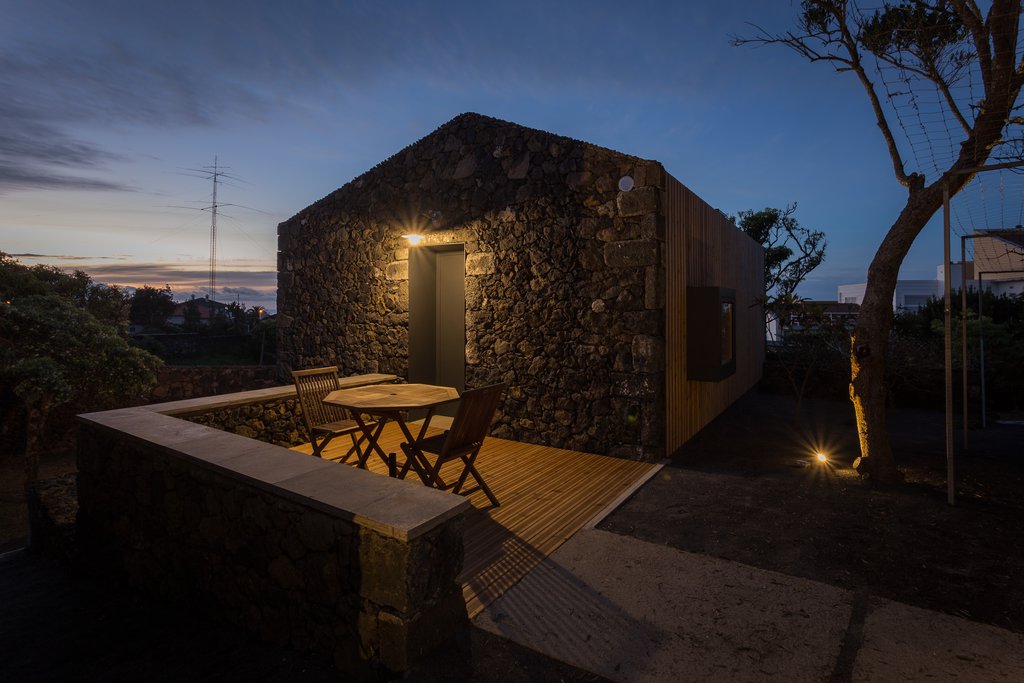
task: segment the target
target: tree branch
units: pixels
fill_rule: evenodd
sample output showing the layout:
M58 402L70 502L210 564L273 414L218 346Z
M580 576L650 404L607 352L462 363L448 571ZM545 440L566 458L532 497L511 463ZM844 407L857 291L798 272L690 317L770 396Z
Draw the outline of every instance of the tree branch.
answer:
M1020 70L1013 67L1016 63L1016 37L1021 8L1018 0L994 0L985 26L978 29L985 40L986 59L990 65L984 100L974 123L972 132L962 144L957 159L937 183L947 184L952 194L958 192L973 176L961 172L981 165L989 159L995 147L1000 144L1003 131L1013 112L1023 83ZM971 16L971 10L965 7L964 24ZM987 53L989 37L994 49L994 55ZM952 0L958 11L963 5L962 0Z
M879 128L885 141L897 181L906 188L919 183L906 173L905 165L873 82L867 75L862 63L857 43L848 23L847 12L848 0L807 0L806 5L823 12L822 17L829 17L831 21L810 22L805 8L805 19L801 24L805 34L798 35L790 31L780 35L772 35L756 24L751 24L760 34L754 38L734 37L733 44L737 46L750 44L765 45L773 44L786 46L812 62L827 61L832 63L837 71L854 71L868 96ZM829 50L836 45L845 55ZM819 44L822 49L814 48L814 43Z
M949 86L943 77L936 72L933 79L945 99L950 110L966 134L970 135L972 128L970 124L963 115L951 93Z
M772 35L757 24L748 23L761 34L754 38L745 38L738 36L733 36L732 41L733 46L760 45L782 45L791 49L801 56L811 62L827 61L843 64L843 67L833 67L838 71L846 71L850 68L849 60L839 55L826 51L818 51L807 42L813 40L825 45L829 42L820 34L810 34L806 36L798 36L789 31L784 35Z
M963 115L950 90L946 79L940 74L935 66L927 63L926 68L920 68L899 59L886 55L875 55L877 59L894 67L912 73L935 83L950 110L965 133L969 135L972 129L970 124Z
M905 165L897 145L892 131L873 82L867 75L862 63L856 40L846 22L845 10L846 4L845 0L841 3L844 12L840 15L837 10L829 8L840 27L842 38L841 42L850 54L851 68L859 79L869 98L876 119L876 123L880 130L886 143L893 166L894 174L898 182L910 190L917 183L905 172Z
M971 36L979 62L979 68L982 78L984 91L989 93L991 85L992 58L989 50L988 35L988 28L982 19L980 11L973 0L950 0L951 4L958 14Z

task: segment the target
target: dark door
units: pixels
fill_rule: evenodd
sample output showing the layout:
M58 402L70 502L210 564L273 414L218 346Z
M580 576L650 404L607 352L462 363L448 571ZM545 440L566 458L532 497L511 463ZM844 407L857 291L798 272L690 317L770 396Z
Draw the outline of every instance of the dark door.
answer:
M465 254L462 245L410 249L409 282L410 299L409 322L409 381L414 382L456 387L462 393L465 383ZM442 414L454 414L454 404L437 411Z

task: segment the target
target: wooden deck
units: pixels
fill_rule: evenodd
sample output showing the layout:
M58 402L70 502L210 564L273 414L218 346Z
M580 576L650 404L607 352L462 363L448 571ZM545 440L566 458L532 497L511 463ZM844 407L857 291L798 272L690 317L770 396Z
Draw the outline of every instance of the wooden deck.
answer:
M657 465L488 437L478 458L477 467L501 503L497 508L492 507L482 492L473 493L469 498L475 508L468 516L464 536L465 560L460 579L471 618L518 581L573 534L590 523L610 506L619 502L657 471ZM386 452L402 454L399 444L404 440L397 426L389 423L379 443ZM340 457L351 444L350 440L338 438L324 451L327 457ZM375 453L368 462L370 470L386 476L387 468ZM458 470L459 462L446 464L441 475ZM423 485L411 473L406 481L410 485ZM311 454L311 447L306 444L292 449Z

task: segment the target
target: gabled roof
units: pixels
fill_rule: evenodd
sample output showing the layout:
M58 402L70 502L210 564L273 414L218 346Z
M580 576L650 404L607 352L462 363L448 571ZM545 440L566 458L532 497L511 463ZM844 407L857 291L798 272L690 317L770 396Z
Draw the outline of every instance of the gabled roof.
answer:
M195 298L181 302L175 302L175 306L171 316L183 316L185 313L189 304L194 304L201 320L212 317L215 313L226 309L227 305L210 299L206 297L200 298Z
M349 218L387 221L432 220L436 229L482 217L485 213L547 195L577 193L603 169L614 169L626 174L638 164L659 164L581 141L474 113L464 113L452 119L428 135L400 151L286 221L290 223L309 213L344 212Z

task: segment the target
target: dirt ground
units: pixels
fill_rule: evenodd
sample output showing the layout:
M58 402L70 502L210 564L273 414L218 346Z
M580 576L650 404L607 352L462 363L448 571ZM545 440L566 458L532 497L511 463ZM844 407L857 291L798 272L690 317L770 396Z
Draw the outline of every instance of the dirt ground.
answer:
M878 487L860 479L850 467L858 452L852 409L848 403L814 402L804 405L804 428L794 427L794 401L784 396L754 393L745 397L687 444L682 454L602 524L601 528L687 551L708 554L953 614L1021 632L1024 626L1024 425L995 425L982 432L969 432L969 451L962 452L962 433L956 432L957 505L947 505L944 419L941 413L894 411L889 418L893 446L907 483L894 487ZM829 455L829 464L816 463L812 455L819 448Z

